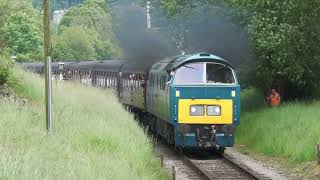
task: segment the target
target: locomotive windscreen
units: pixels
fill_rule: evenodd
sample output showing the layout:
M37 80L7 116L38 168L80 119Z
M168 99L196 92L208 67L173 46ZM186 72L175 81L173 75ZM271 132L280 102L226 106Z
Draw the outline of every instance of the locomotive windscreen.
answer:
M188 64L181 67L176 71L174 81L175 79L175 84L179 85L192 84L202 84L205 82L203 76L203 75L205 72L204 67L204 63L190 63L192 64Z
M176 70L174 78L174 83L177 85L200 84L233 84L235 83L235 79L233 71L231 68L222 64L212 63L200 62L198 63L190 63L183 66Z
M228 67L224 65L219 64L207 63L206 66L206 82L209 83L218 83L227 84L231 84L235 83L235 79L232 70Z

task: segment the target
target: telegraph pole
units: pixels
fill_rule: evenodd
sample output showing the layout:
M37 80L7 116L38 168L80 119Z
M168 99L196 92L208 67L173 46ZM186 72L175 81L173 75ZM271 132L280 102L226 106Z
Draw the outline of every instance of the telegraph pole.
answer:
M51 39L50 17L51 12L50 11L50 0L44 0L44 28L44 55L45 61L44 65L45 69L45 93L46 113L46 126L49 133L52 132L53 125L52 120L52 86L51 65L51 51L52 53Z
M147 22L147 29L150 30L151 28L151 13L150 15L151 2L149 1L147 1L146 11L147 11L146 15L148 16L146 16L147 20L146 18Z

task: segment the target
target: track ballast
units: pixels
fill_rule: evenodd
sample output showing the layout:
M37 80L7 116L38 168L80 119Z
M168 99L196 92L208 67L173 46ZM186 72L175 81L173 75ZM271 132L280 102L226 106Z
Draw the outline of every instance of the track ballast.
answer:
M199 154L199 153L193 154L195 153L191 154L185 153L182 157L185 163L186 164L201 176L201 179L211 180L216 179L261 179L247 170L240 167L233 162L229 159L224 157L220 155L215 155L204 153Z

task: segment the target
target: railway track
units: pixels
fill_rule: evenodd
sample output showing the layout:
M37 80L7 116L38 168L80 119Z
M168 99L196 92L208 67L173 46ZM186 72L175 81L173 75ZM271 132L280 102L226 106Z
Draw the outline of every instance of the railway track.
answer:
M209 155L205 153L199 154L187 154L181 155L184 163L197 173L201 179L211 180L214 179L269 179L253 172L249 169L245 167L238 163L234 162L232 158L227 155ZM200 178L195 178L198 179Z
M176 160L176 164L181 167L185 166L189 168L182 168L188 179L197 180L201 179L208 180L222 179L223 180L231 179L240 180L254 180L256 179L267 180L271 179L255 172L245 165L235 160L232 156L225 153L223 155L209 151L191 151L187 152L180 149L175 149L172 145L168 145L165 140L158 137L153 136L152 132L149 132L154 140L154 149L158 142L167 148L174 152L175 156L181 160ZM176 179L175 174L177 172L172 172L174 180ZM161 164L163 164L163 155L160 155L161 159ZM140 117L137 116L135 119L141 121ZM172 167L171 171L175 171L173 165Z

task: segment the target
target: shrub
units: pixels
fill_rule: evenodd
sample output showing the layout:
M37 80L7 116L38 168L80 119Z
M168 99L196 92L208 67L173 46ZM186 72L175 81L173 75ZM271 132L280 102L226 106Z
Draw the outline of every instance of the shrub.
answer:
M1 29L6 44L14 53L23 54L34 54L39 53L40 47L41 47L41 43L40 30L38 29L36 19L28 14L27 14L23 12L17 12L9 17L6 23Z
M247 88L249 89L244 89L241 93L241 111L245 113L246 112L251 112L256 110L260 110L267 106L266 98L261 90L254 88Z
M10 58L7 52L6 51L2 51L2 53L0 50L0 85L1 85L7 82L8 79L10 74L10 67L12 63L11 64Z
M42 54L43 53L37 52L39 53L34 53L18 54L15 56L17 57L16 60L18 62L27 62L42 61L44 58Z

